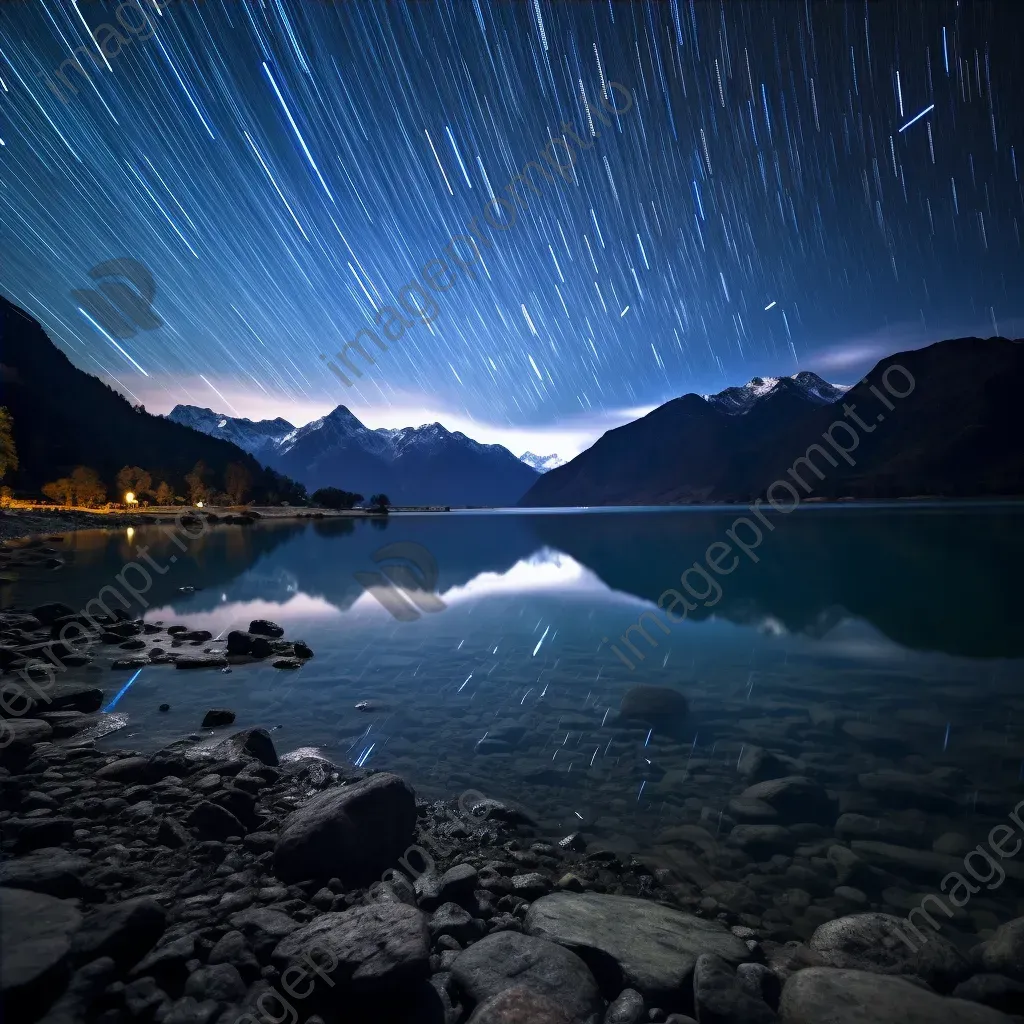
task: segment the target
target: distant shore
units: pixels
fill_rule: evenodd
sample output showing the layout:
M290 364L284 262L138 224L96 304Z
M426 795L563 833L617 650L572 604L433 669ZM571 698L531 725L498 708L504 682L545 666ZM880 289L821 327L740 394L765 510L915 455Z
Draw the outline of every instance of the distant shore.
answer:
M172 520L183 513L204 514L218 519L254 513L258 519L287 520L305 518L328 518L379 517L380 513L365 509L337 510L296 506L205 506L201 509L190 506L166 506L142 508L130 510L47 506L16 503L0 511L0 541L14 541L41 535L81 529L103 529L143 525L163 520Z

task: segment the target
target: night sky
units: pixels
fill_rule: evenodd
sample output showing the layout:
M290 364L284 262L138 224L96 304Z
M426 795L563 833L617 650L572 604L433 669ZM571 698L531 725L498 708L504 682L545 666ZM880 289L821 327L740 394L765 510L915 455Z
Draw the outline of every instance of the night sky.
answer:
M854 382L880 355L950 336L1024 333L1022 135L1024 5L1017 0L880 2L666 0L648 3L456 0L164 0L147 27L137 7L72 0L3 0L0 14L0 291L35 315L74 362L160 413L181 402L301 423L343 402L372 426L409 425L437 418L478 438L569 455L602 430L677 395L810 368L837 382ZM432 323L414 318L349 388L323 362L374 320L475 219L480 259L454 268L450 290L433 295ZM141 261L153 273L158 326L121 340L104 336L70 292L95 286L89 268L120 256ZM529 160L548 169L533 192L509 185ZM56 70L77 46L87 76ZM541 156L546 151L565 166L565 181Z

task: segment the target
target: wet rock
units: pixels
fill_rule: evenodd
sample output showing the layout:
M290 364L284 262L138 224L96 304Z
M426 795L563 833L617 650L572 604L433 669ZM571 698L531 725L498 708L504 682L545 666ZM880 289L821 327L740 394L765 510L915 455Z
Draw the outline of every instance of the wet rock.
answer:
M485 1006L489 1000L512 988L522 987L539 997L552 1000L562 1008L571 1024L597 1024L604 1006L596 980L582 959L559 945L512 931L500 931L487 936L458 955L452 967L453 980L465 997L468 1006Z
M253 758L270 767L278 767L279 761L270 734L264 728L252 728L235 733L214 747L212 752L218 757L225 760L241 758Z
M176 669L204 669L221 668L227 666L227 660L225 656L216 654L199 654L189 655L178 655L174 662Z
M133 655L116 659L110 665L112 670L132 670L142 668L152 663L147 655Z
M166 925L166 915L164 910L153 898L141 897L97 908L85 917L72 942L72 953L77 962L82 963L102 957L110 957L121 970L130 967L149 952L163 933Z
M843 813L835 823L835 832L838 837L849 840L857 839L901 844L905 843L912 844L923 835L926 824L925 817L921 812L885 816L884 820L855 813Z
M976 955L984 971L1004 975L1024 983L1024 916L1002 924L990 939L983 944Z
M747 788L740 796L744 799L760 800L772 807L778 813L781 824L809 822L831 825L836 821L836 804L822 787L804 776L787 776L758 783Z
M920 808L940 811L954 809L957 805L956 789L963 786L963 773L957 769L939 768L928 774L921 775L891 770L860 774L858 778L861 788L873 794L876 799L887 806Z
M250 653L254 639L252 635L246 631L236 630L231 630L227 636L227 653L230 655L245 655Z
M906 920L880 913L864 913L838 918L820 925L811 936L809 945L828 966L893 975L910 975L918 977L938 991L949 992L970 974L970 965L964 956L944 937L929 930L926 941L914 941L911 927ZM909 942L918 948L913 950Z
M269 620L261 619L255 619L250 622L248 630L249 633L268 637L279 638L284 635L284 629L277 624Z
M396 992L428 975L429 933L424 915L418 910L400 903L374 903L367 906L357 906L347 911L322 914L284 938L273 951L272 961L282 973L291 965L304 963L308 970L310 958L319 964L320 971L341 988L357 993L379 993Z
M745 943L719 924L637 898L612 895L555 893L533 903L523 923L528 934L552 940L574 951L593 966L604 991L615 993L626 987L637 989L651 1004L670 1008L687 1004L697 955L714 951L730 964L740 963L749 957Z
M754 824L769 824L777 822L779 818L778 812L769 804L762 800L739 797L730 800L728 804L729 814L739 822Z
M279 669L290 670L297 669L302 667L302 662L300 659L288 657L276 658L272 663L272 667Z
M31 610L31 615L43 625L47 626L52 624L56 619L68 616L75 616L75 610L67 605L59 602L52 602L42 604Z
M623 990L613 1002L608 1006L605 1017L604 1024L638 1024L646 1019L646 1009L644 999L640 993L629 988Z
M0 973L0 1002L7 1016L15 1020L33 1020L63 990L70 972L72 935L81 924L82 916L72 903L42 894L19 889L1 888L0 893L0 948L3 958Z
M81 968L72 975L67 988L41 1020L39 1024L78 1024L87 1018L95 1000L113 979L116 972L116 966L111 958L98 958Z
M497 994L478 1007L469 1020L468 1024L559 1024L573 1024L572 1020L562 1011L560 1000L542 995L524 985L515 985Z
M202 721L202 728L212 728L232 724L235 720L236 716L234 712L229 709L219 708L207 710Z
M384 869L392 865L411 843L416 822L415 796L412 790L402 779L390 773L379 773L354 784L330 789L314 797L289 815L281 829L274 856L275 873L285 881L337 877L347 884L363 884L379 877Z
M759 998L753 997L740 982L732 965L715 955L704 953L697 958L694 973L694 1002L700 1024L772 1024L776 1019L775 1013Z
M780 1020L786 1024L887 1024L1008 1024L1005 1015L979 1004L938 995L919 985L905 979L852 970L813 967L795 973L785 984L780 1004Z
M750 784L756 783L779 778L792 774L794 763L789 757L784 759L767 751L761 747L753 745L745 746L736 766L738 774Z

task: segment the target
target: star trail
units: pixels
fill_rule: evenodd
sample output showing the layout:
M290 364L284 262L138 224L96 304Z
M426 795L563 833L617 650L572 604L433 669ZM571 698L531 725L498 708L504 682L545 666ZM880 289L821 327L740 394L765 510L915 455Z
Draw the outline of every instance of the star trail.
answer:
M1024 89L1018 49L1024 17L1016 2L928 0L895 4L671 0L652 2L276 0L5 0L0 9L0 291L36 316L74 362L158 412L182 401L304 421L302 411L349 404L374 426L412 405L504 430L604 421L690 391L712 391L762 375L817 369L835 380L854 380L885 352L965 333L1010 334L1024 316L1020 227L1024 201L1018 166ZM379 321L402 287L475 222L481 258L451 289L432 294L436 316L414 322L346 388L324 359ZM70 295L91 285L90 268L124 256L141 262L153 274L158 327L116 341ZM573 154L569 166L520 200L507 187L543 152ZM508 205L517 217L499 228L481 213Z

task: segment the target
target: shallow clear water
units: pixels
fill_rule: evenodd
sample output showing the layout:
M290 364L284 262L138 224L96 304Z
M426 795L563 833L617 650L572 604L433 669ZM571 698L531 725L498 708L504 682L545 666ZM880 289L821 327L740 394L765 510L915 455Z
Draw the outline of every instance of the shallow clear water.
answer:
M735 769L742 750L758 744L797 759L844 799L842 808L880 816L903 812L858 785L858 774L888 768L919 774L948 765L964 772L943 802L910 810L925 816L920 848L950 830L981 841L1019 802L1024 763L1023 508L1010 506L805 507L788 516L775 515L758 548L712 590L698 573L689 576L695 608L682 623L661 629L646 620L655 648L632 632L633 652L618 638L728 530L742 508L395 515L386 520L311 520L215 528L181 552L160 527L67 535L73 561L61 571L5 585L1 597L8 608L59 599L80 608L110 582L142 544L155 564L144 617L212 630L215 637L263 616L310 644L316 656L297 672L258 664L189 672L147 666L114 704L128 725L105 742L148 750L197 729L206 708L225 705L237 712L237 727L258 724L271 728L279 751L313 746L330 759L399 771L425 794L453 795L469 787L523 804L554 838L580 827L602 844L672 860L680 848L675 826L702 821L716 842L729 827L728 801L747 785ZM612 727L622 693L637 682L674 686L687 695L691 711L683 730ZM437 568L436 594L401 595L388 581L373 553L402 543L393 579L408 586L433 555ZM103 683L112 700L131 674L74 670ZM634 662L631 670L610 649L613 643Z

